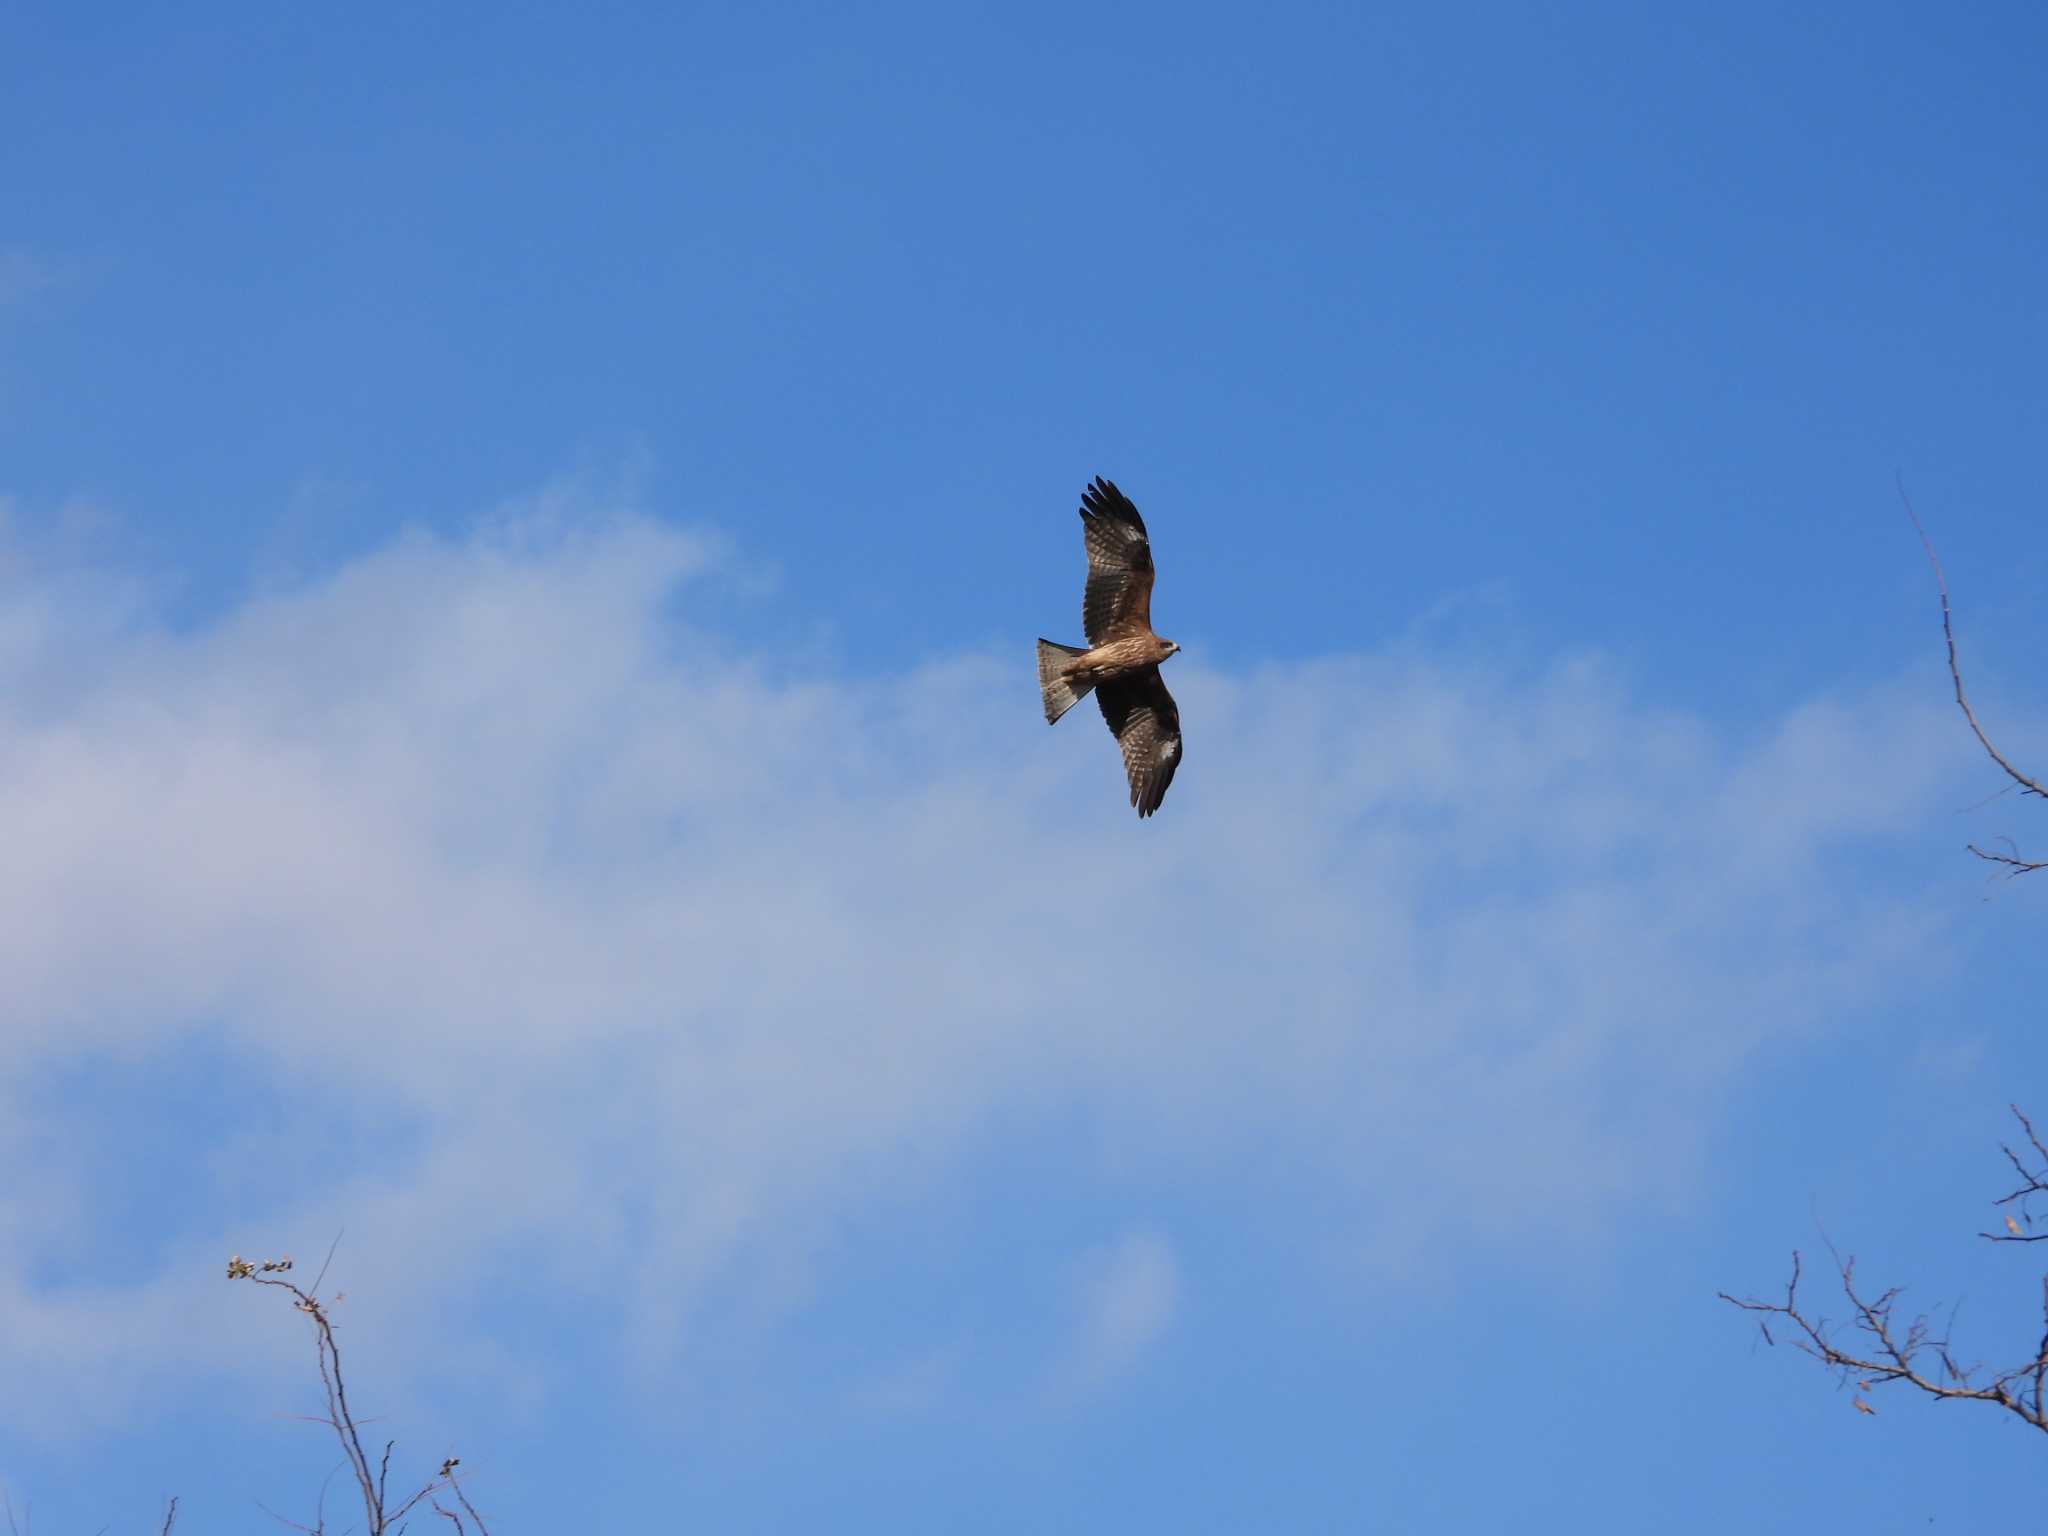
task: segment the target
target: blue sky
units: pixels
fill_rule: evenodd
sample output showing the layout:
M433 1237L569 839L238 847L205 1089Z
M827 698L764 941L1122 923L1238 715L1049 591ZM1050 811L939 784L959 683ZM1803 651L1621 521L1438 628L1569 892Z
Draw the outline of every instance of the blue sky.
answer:
M1987 1359L2031 1349L2029 1266L1979 1242L2008 1101L2040 1101L2043 888L1988 886L1963 841L2048 832L1976 753L1946 697L1930 581L1892 485L1903 472L1945 558L1978 702L2015 756L2048 763L2048 688L2038 673L2044 413L2042 17L2030 7L1278 8L762 6L389 10L336 26L269 8L9 8L0 34L0 1135L0 1479L41 1529L145 1529L173 1491L196 1529L271 1529L254 1501L303 1517L333 1456L306 1426L305 1340L219 1273L228 1252L335 1257L357 1389L423 1469L458 1451L499 1530L1785 1530L1977 1526L2039 1508L2038 1452L2019 1426L1885 1396L1872 1419L1712 1298L1772 1286L1817 1226L1930 1301L1965 1298L1962 1333ZM1111 474L1148 514L1190 759L1158 819L1134 820L1100 726L1038 718L1028 642L1078 638L1080 486Z

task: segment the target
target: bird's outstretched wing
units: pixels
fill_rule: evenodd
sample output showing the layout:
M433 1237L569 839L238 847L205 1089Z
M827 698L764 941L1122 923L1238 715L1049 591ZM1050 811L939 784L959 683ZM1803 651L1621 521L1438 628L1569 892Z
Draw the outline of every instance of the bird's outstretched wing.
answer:
M1099 685L1096 696L1105 719L1119 744L1131 790L1131 802L1143 819L1159 808L1182 758L1182 739L1178 710L1156 667Z
M1146 528L1134 504L1111 482L1098 476L1084 491L1080 510L1089 565L1084 601L1084 632L1091 647L1119 634L1150 632L1150 599L1155 573Z

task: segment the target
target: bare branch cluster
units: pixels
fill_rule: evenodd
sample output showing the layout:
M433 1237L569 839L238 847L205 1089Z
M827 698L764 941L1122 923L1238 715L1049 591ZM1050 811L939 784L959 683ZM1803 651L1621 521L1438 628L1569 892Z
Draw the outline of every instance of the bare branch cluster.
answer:
M2026 1115L2016 1106L2009 1106L2025 1133L2030 1152L2037 1166L2029 1167L2026 1159L2009 1144L2002 1143L2000 1148L2021 1179L2019 1187L1995 1202L1995 1206L2016 1208L2020 1216L2017 1221L2009 1208L2003 1218L2004 1231L1979 1233L1989 1241L2029 1243L2048 1240L2048 1231L2034 1232L2035 1218L2029 1202L2037 1195L2048 1196L2048 1151Z
M1955 699L1971 731L1990 758L2023 794L2048 799L2048 787L2018 768L2000 752L1983 729L1968 699L1958 660L1949 596L1944 574L1934 548L1901 482L1899 492L1935 574L1940 599L1942 626ZM1971 842L1967 850L1983 861L2001 867L2008 878L2048 868L2048 860L2032 860L2022 857L2010 839L2003 839L2007 851L1989 850Z
M1957 1361L1948 1332L1925 1313L1903 1320L1897 1308L1904 1288L1893 1286L1873 1295L1858 1286L1853 1256L1845 1259L1829 1245L1849 1312L1836 1322L1810 1309L1801 1299L1802 1260L1795 1249L1783 1301L1738 1298L1722 1291L1719 1298L1756 1315L1766 1343L1776 1345L1772 1319L1790 1332L1795 1346L1856 1387L1852 1405L1861 1413L1876 1413L1868 1398L1879 1387L1900 1382L1934 1399L1984 1402L2007 1411L2038 1430L2048 1434L2048 1275L2042 1281L2042 1335L2030 1359L1999 1369ZM2024 1182L1995 1204L2019 1209L2025 1228L2007 1212L2004 1232L1980 1234L1996 1242L2032 1242L2048 1235L2028 1232L2034 1221L2026 1206L2031 1195L2048 1195L2048 1152L2024 1114L2014 1108L2038 1167L2007 1146L2002 1148Z
M236 1255L227 1263L227 1279L278 1289L290 1296L294 1308L309 1319L315 1335L317 1363L326 1401L326 1415L318 1420L334 1432L363 1506L368 1536L401 1536L409 1515L425 1509L451 1522L463 1536L473 1529L480 1536L489 1536L488 1528L458 1480L459 1457L446 1457L433 1477L393 1505L389 1491L389 1469L395 1442L387 1441L373 1463L348 1400L338 1343L326 1303L317 1295L326 1266L307 1289L286 1277L295 1267L289 1257L251 1262ZM311 1525L272 1515L281 1523L308 1536L325 1536L325 1488ZM440 1501L444 1493L455 1508Z

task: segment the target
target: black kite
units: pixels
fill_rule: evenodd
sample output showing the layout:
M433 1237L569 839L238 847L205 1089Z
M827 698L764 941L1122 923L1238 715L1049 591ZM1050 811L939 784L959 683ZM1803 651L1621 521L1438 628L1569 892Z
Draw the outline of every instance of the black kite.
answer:
M1152 631L1150 601L1155 575L1147 531L1135 505L1112 483L1098 476L1084 491L1080 511L1089 566L1082 613L1088 648L1071 647L1040 639L1037 644L1038 671L1047 723L1054 722L1092 690L1121 750L1134 806L1142 819L1157 811L1181 761L1182 738L1177 707L1160 676L1159 665L1181 648Z

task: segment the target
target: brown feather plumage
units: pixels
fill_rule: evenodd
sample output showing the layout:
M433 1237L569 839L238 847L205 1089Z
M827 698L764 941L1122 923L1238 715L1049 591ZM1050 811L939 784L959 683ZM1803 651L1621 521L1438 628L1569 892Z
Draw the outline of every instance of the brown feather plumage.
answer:
M1142 819L1157 811L1181 761L1181 733L1177 706L1163 683L1156 665L1143 671L1099 686L1096 693L1101 711L1120 747L1130 788L1131 802Z
M1089 646L1084 652L1041 640L1038 649L1039 678L1047 720L1054 721L1092 688L1122 754L1132 802L1142 819L1157 811L1180 763L1182 743L1177 707L1161 678L1158 665L1180 649L1151 628L1150 600L1156 574L1145 525L1134 504L1111 482L1098 476L1083 492L1081 509L1089 568L1082 615Z
M1146 528L1134 504L1111 482L1098 476L1083 492L1081 511L1089 570L1084 596L1084 632L1091 647L1122 634L1150 633L1150 600L1155 574Z

